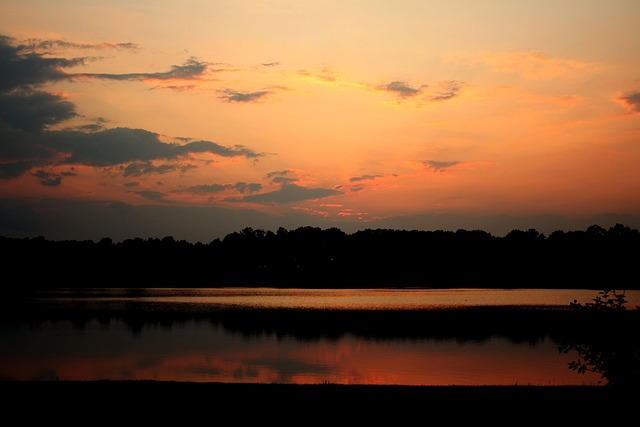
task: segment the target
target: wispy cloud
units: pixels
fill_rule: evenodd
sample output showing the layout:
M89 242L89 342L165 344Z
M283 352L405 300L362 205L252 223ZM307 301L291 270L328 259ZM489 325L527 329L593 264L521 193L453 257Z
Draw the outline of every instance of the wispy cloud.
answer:
M533 80L547 80L557 78L572 78L578 73L596 68L594 64L568 59L551 57L539 52L496 52L484 55L483 61L488 64L496 71L514 73L518 74L525 78Z
M165 198L165 194L161 192L151 191L146 190L144 191L140 191L135 193L147 199L154 201L159 201L166 202Z
M456 165L460 164L460 162L458 161L448 161L450 162L442 161L431 160L427 160L422 162L424 166L437 172L442 172Z
M640 112L640 91L636 91L634 92L630 92L624 95L619 98L632 112Z
M250 193L258 191L262 189L262 184L256 183L251 183L239 182L235 184L221 184L199 185L190 187L183 189L175 190L174 192L197 194L207 194L223 192L230 189L242 194L249 192Z
M434 101L443 101L451 99L459 95L462 84L461 82L454 80L446 81L439 82L435 93L429 97L429 100Z
M151 161L146 162L135 162L122 167L122 174L126 177L135 177L152 174L164 174L179 170L183 172L196 167L191 165L169 164L154 165Z
M383 175L359 175L361 176L352 177L348 180L351 182L356 182L370 180L374 180L374 179L383 177Z
M251 195L240 198L232 198L226 199L226 201L239 202L249 202L263 204L283 204L308 200L314 200L336 195L342 194L342 192L333 189L317 188L309 188L293 184L283 184L280 189L265 193Z
M410 86L407 82L403 81L392 81L392 82L384 84L377 86L377 89L383 91L387 92L392 93L401 98L405 98L412 97L416 96L422 93L423 89L427 87L427 85L423 85L417 88Z
M219 98L227 102L246 103L252 103L257 102L264 98L268 95L272 93L272 91L262 90L264 91L248 92L241 92L230 89L226 89L218 91L220 94Z
M168 71L149 73L127 73L123 74L103 73L80 73L68 74L68 78L89 78L124 81L131 80L191 80L200 78L207 70L208 64L192 57L190 58L181 65L173 65Z
M47 50L59 48L66 49L77 49L106 50L115 49L136 50L141 47L135 43L101 43L95 44L71 42L63 40L39 39L32 38L27 40L19 46L20 49L27 50Z
M329 83L333 83L338 81L338 79L332 71L326 68L324 68L316 73L311 73L310 71L303 69L298 71L298 75L306 80L324 84Z

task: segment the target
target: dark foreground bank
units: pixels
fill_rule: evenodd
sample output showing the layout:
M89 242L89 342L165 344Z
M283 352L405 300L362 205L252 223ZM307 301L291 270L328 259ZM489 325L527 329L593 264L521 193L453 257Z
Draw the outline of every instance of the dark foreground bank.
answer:
M557 425L560 421L572 423L583 421L590 425L637 419L637 403L640 396L636 390L622 391L603 386L419 386L319 384L311 385L277 384L236 384L144 381L79 381L23 382L5 381L0 383L4 415L19 415L33 421L39 419L54 421L58 418L67 424L84 423L95 424L117 422L137 422L178 421L182 424L198 420L207 424L218 424L223 417L230 423L256 422L305 425L342 424L345 420L375 422L386 421L427 424L431 421L468 422L483 420L500 421L520 425L547 422Z

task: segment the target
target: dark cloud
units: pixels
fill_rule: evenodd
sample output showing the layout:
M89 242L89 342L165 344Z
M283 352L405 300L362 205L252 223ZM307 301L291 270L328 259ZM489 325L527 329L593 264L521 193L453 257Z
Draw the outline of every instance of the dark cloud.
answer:
M230 184L213 184L209 185L200 185L189 187L183 190L176 190L176 192L198 194L205 194L216 193L221 192L232 187Z
M383 177L383 175L360 175L362 176L352 177L350 178L350 182L356 182L368 180L374 180L374 179Z
M640 92L631 92L619 98L634 112L640 112Z
M455 161L448 162L431 160L427 160L423 162L423 163L426 167L434 170L438 172L441 172L460 163L461 162Z
M159 201L164 202L165 200L164 201L165 194L161 192L159 192L146 190L144 191L140 191L135 193L147 199L154 201Z
M139 176L151 174L163 174L175 171L176 170L185 170L193 167L186 166L180 165L162 164L157 166L152 163L148 161L146 162L138 162L132 163L123 168L123 176L127 177L130 176Z
M295 182L299 180L295 178L284 177L282 176L275 176L271 181L272 183L279 184L290 184Z
M208 65L191 57L183 66L173 66L170 71L157 73L109 74L67 74L62 69L84 63L81 58L72 59L50 58L28 50L58 47L93 48L115 48L134 49L135 45L77 45L69 42L32 40L23 45L15 45L10 37L0 36L0 68L3 76L0 80L0 158L4 161L0 165L0 179L14 178L35 167L48 166L55 163L80 164L99 167L130 164L123 168L124 176L137 176L153 173L166 173L176 169L185 170L191 166L153 165L152 160L175 160L192 153L208 153L224 157L243 157L256 159L264 155L242 146L226 147L210 141L193 140L181 145L162 142L156 134L145 130L124 128L104 129L105 119L99 118L96 123L65 130L50 130L53 126L78 116L74 105L61 96L36 89L39 85L64 79L72 80L77 76L120 80L151 79L190 79L200 77ZM40 178L44 185L59 185L63 174L55 177Z
M182 155L189 153L196 153L207 152L224 157L234 157L243 156L247 158L251 158L256 159L265 155L265 154L247 148L240 145L235 145L231 147L222 146L216 143L202 140L197 140L181 146L177 146Z
M127 73L123 74L103 73L66 73L62 69L85 64L86 58L51 58L35 52L31 52L27 50L39 46L67 46L91 48L111 46L123 48L136 48L133 44L112 45L108 44L94 45L82 45L57 41L41 41L37 44L13 45L10 37L0 36L0 69L2 69L2 78L0 82L0 92L21 87L29 87L62 80L72 80L76 78L90 78L110 80L144 80L148 79L163 80L177 79L188 80L197 79L205 73L209 64L200 61L193 57L189 58L184 64L171 66L170 70L156 73Z
M246 196L241 198L235 198L225 199L228 201L234 201L251 202L263 204L281 204L296 202L306 200L313 200L340 194L344 193L333 189L313 188L308 188L292 184L285 184L278 190L270 192Z
M436 94L428 98L432 101L442 101L450 99L455 97L459 94L461 83L457 81L446 81L440 83L440 87Z
M276 176L285 176L290 174L293 172L290 170L283 170L279 171L275 171L267 173L267 178L270 178Z
M67 120L77 116L74 105L66 100L61 96L40 91L32 90L28 88L20 88L8 91L4 93L0 93L0 120L4 122L14 129L30 132L39 132L47 127Z
M236 190L240 193L243 194L247 192L251 193L262 190L262 185L258 183L249 183L239 182L232 186Z
M35 172L34 171L33 176L36 177L43 186L59 186L62 180L61 175L47 172L43 170L39 170Z
M269 63L263 63L259 65L266 67L272 67L277 66L281 63L277 62L271 62Z
M256 102L260 100L273 92L269 91L245 92L240 92L229 89L225 89L217 92L221 94L219 98L227 102L249 103Z
M92 133L100 131L105 129L103 124L101 123L91 123L93 124L88 124L79 126L75 129L77 130L88 133Z
M3 159L0 165L17 164L10 168L16 170L19 163L26 167L30 164L35 165L39 163L45 163L54 156L54 153L42 146L39 134L34 134L10 127L7 123L0 119L0 159Z
M376 88L388 92L393 93L402 98L412 97L420 94L427 85L423 85L418 88L414 88L410 86L404 81L394 81L387 84L381 85Z
M35 51L36 50L47 50L59 48L68 49L68 48L83 49L103 50L118 49L135 50L139 49L139 45L132 43L103 43L95 44L77 43L61 40L28 39L19 47L22 49Z
M250 158L256 158L262 155L251 150L240 146L226 147L213 142L205 141L197 141L182 145L161 142L156 134L142 129L114 128L95 133L87 133L75 131L68 131L46 132L44 138L49 147L69 154L64 163L81 164L92 166L112 166L132 162L145 162L162 159L166 160L175 159L193 153L209 153L225 157L235 157L242 156ZM135 165L128 171L130 175L145 173L144 165Z
M15 178L20 176L27 171L39 164L37 162L23 161L22 162L0 163L0 179L8 179Z
M72 59L56 58L48 58L36 53L26 53L19 47L12 45L12 39L8 37L0 35L0 70L2 70L2 77L0 80L0 92L5 92L13 89L29 87L40 85L45 83L68 79L70 76L61 69L65 68L83 64L84 60L81 58Z
M221 184L201 185L189 187L183 190L178 190L175 192L198 194L205 194L216 193L231 189L235 190L243 195L246 192L254 192L258 191L262 189L262 185L258 183L251 183L239 182L235 184Z

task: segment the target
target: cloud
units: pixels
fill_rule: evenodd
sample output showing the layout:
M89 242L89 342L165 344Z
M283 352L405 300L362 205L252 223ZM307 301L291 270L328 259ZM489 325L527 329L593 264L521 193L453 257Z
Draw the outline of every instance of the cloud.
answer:
M51 58L25 50L55 46L68 47L67 42L33 40L25 45L15 45L12 38L0 35L0 68L2 75L0 82L0 158L4 161L0 165L0 179L16 178L30 169L58 164L80 164L99 167L131 164L123 168L124 176L137 176L153 173L167 173L173 170L187 170L190 166L178 165L155 165L150 162L157 160L175 160L197 153L207 153L223 157L243 157L256 160L264 154L239 145L228 147L209 141L201 140L187 140L185 144L164 143L156 133L141 129L120 128L106 129L102 126L106 119L100 118L97 123L73 129L51 130L54 126L79 116L74 105L61 95L45 92L37 87L46 83L67 79L71 81L78 76L121 80L134 79L187 79L196 78L206 71L207 65L192 58L180 66L173 66L170 71L157 73L109 74L68 74L61 70L67 67L83 64L83 59ZM43 185L59 185L63 175L46 177L40 172L34 172ZM84 48L109 47L105 45L72 45ZM114 48L135 48L129 44Z
M439 87L435 95L432 95L429 99L432 101L441 101L448 100L457 96L458 96L461 86L461 82L453 80L449 81L444 81L439 83Z
M624 95L619 98L632 112L640 112L640 90L635 92L630 92Z
M77 116L74 105L61 96L40 91L32 90L28 88L18 88L4 93L0 93L0 121L4 122L14 129L30 132L39 132L47 127L67 120Z
M271 181L272 183L279 184L290 184L295 182L299 180L296 178L292 178L280 176L275 176Z
M261 191L260 190L262 189L262 184L256 183L249 183L239 182L232 186L236 190L240 193Z
M35 51L41 49L48 50L58 48L66 49L70 48L81 49L104 50L118 49L133 50L139 49L139 45L132 43L104 43L94 44L78 43L61 40L45 40L32 38L25 41L20 47L22 49Z
M448 162L431 160L427 160L421 163L428 168L432 169L437 172L442 172L460 163L459 161L454 161Z
M324 67L319 73L313 74L308 71L303 69L298 71L298 75L302 76L306 80L307 80L319 83L334 83L338 80L332 71Z
M160 89L161 90L170 90L174 91L179 92L193 91L196 87L195 85L157 85L155 86L150 88L150 90Z
M15 178L21 176L25 172L33 168L34 167L38 166L38 162L26 161L22 161L20 162L0 163L0 179L10 179Z
M264 204L283 204L308 200L314 200L335 195L344 194L341 192L333 189L313 188L308 188L292 184L283 184L280 189L270 192L252 195L239 198L232 198L226 199L226 201L239 202L250 202Z
M240 92L229 89L225 89L217 92L221 93L219 98L227 102L250 103L257 102L273 92L269 91L245 92Z
M418 88L414 88L410 86L404 81L394 81L389 83L377 86L377 89L380 90L392 93L396 95L401 98L413 97L419 95L427 85L423 85Z
M32 174L39 180L42 185L47 186L59 186L62 180L61 175L57 174L49 173L43 170L39 170Z
M210 185L200 185L189 187L185 189L181 190L176 190L175 192L185 193L200 194L205 194L216 193L221 192L228 189L232 187L230 184L212 184Z
M383 177L383 175L360 175L362 176L352 177L351 177L349 181L352 182L356 182L368 180L374 180L374 179Z
M184 171L195 168L195 166L183 165L178 165L164 164L156 166L149 161L145 162L138 162L132 163L123 168L123 176L127 177L130 176L134 176L134 177L151 174L163 174L172 172L178 170Z
M256 158L263 155L241 146L227 147L208 141L195 141L182 145L161 142L157 134L142 129L114 128L94 133L87 133L75 131L65 131L49 132L44 134L47 147L69 153L64 162L70 164L82 164L90 166L111 166L131 162L144 162L161 159L175 159L194 153L208 153L224 157L239 157ZM145 170L139 167L134 166L132 172Z
M270 172L266 174L266 178L271 180L272 183L282 185L290 184L298 181L298 178L295 178L288 176L293 174L293 171L289 170L283 170L277 171Z
M207 152L224 157L234 157L243 156L247 158L251 158L256 159L265 155L264 153L254 151L241 145L236 145L229 147L220 145L216 143L204 140L199 140L197 141L193 141L185 145L179 146L171 145L177 147L182 154Z
M233 189L242 194L246 192L254 192L258 191L262 189L262 185L258 183L251 183L239 182L235 184L216 184L192 186L182 190L176 190L175 192L198 194L203 194L218 193L229 189Z
M80 65L84 63L84 59L80 58L71 59L59 58L48 58L36 53L26 53L21 47L12 45L13 39L0 34L0 68L2 71L2 77L0 80L0 92L4 92L21 87L30 87L40 85L45 83L68 79L70 75L61 70L64 68Z
M148 191L140 191L135 193L147 199L154 201L160 201L164 202L165 200L164 201L165 194L161 192L151 191L146 190Z
M92 48L112 46L119 46L131 49L137 47L132 44L115 44L84 45L58 41L42 41L25 45L12 45L13 39L0 35L0 67L3 73L0 83L0 92L20 87L30 87L62 80L71 80L79 78L87 78L124 81L135 80L191 80L200 78L208 69L208 64L191 57L181 65L174 65L167 71L151 73L127 73L123 74L103 73L67 73L62 69L85 64L87 58L66 58L46 57L42 54L28 50L41 46L59 46Z
M514 73L518 74L525 78L533 80L547 80L557 78L574 78L576 74L585 70L590 70L595 68L593 64L585 63L573 60L560 58L553 58L537 52L496 52L484 56L483 60L491 66L496 71Z
M286 176L292 173L294 171L288 170L283 170L279 171L273 171L266 174L267 178L270 178L276 176Z
M185 80L197 79L207 71L208 64L197 60L196 58L191 57L182 65L173 65L169 71L152 73L131 73L121 74L99 73L81 73L69 74L70 79L80 77L113 80L172 80L176 79Z

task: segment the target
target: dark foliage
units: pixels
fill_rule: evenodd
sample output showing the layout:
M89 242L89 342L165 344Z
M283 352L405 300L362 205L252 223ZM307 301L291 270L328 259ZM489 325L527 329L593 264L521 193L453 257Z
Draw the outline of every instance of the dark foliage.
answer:
M460 287L601 289L611 283L623 289L639 289L635 268L640 257L640 231L619 224L607 229L594 225L583 231L556 231L547 236L535 230L514 230L501 238L480 230L432 231L369 229L349 234L335 228L300 227L294 230L279 229L275 232L247 228L207 243L191 243L171 237L142 239L138 237L117 242L105 237L99 241L53 241L43 238L0 238L4 264L13 281L5 284L8 289L64 287L223 287L227 286L321 288L417 287L445 288Z
M577 353L577 360L569 362L569 368L582 374L588 371L600 374L603 381L609 386L619 389L630 389L640 387L640 335L638 317L639 307L631 311L627 311L625 295L614 290L604 290L591 302L583 305L575 301L570 305L582 322L570 340L565 340L559 347L560 352L566 354L570 352Z

